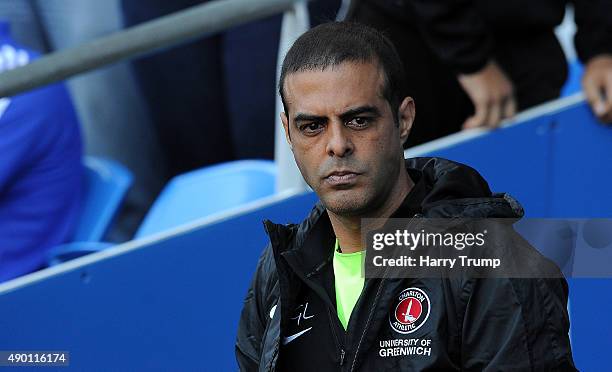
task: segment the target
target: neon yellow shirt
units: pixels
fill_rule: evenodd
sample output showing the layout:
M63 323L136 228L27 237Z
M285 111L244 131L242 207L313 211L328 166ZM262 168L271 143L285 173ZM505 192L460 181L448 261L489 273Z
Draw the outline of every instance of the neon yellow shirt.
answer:
M339 242L336 238L333 260L333 266L335 281L336 305L338 318L346 331L346 329L353 309L364 287L364 277L362 274L362 264L364 251L352 253L338 253Z

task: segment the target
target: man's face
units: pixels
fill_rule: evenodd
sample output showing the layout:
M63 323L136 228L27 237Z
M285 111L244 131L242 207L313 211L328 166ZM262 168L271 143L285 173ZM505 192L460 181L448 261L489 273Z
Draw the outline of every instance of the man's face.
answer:
M404 167L402 145L408 135L414 115L413 100L407 97L399 109L399 126L394 121L390 105L382 96L384 74L375 63L347 63L321 70L305 71L287 75L284 85L284 91L289 116L282 115L283 124L297 164L305 180L317 194L327 209L340 216L364 216L373 213L382 207L392 189L399 180L400 170Z

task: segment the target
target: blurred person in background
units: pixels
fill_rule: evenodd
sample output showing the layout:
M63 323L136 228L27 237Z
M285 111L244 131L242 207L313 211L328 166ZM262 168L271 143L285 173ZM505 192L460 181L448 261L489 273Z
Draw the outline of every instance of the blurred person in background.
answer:
M60 83L26 92L10 98L0 98L0 282L23 275L44 267L48 250L69 240L78 220L81 204L83 182L82 147L79 124L66 88ZM10 37L8 24L0 21L0 73L26 64L39 55L20 46Z
M144 101L139 92L128 62L121 62L75 76L66 82L81 126L86 154L115 160L126 166L134 175L134 183L126 198L116 224L107 237L111 241L123 241L132 237L133 233L164 183L162 172L163 160L154 131L150 130L151 122ZM120 0L2 0L0 4L0 17L10 22L13 38L22 45L42 53L48 53L77 46L121 29L122 23L119 5Z
M353 0L347 16L348 20L362 22L383 31L394 43L407 69L407 85L419 108L413 132L407 142L408 147L428 141L467 128L498 126L501 120L512 117L516 112L558 97L567 76L567 63L553 29L562 21L567 0L524 0L505 2L482 0ZM607 0L574 0L576 28L575 44L578 56L585 65L583 85L586 96L598 118L605 122L612 122L612 2Z
M239 159L257 158L272 159L274 155L275 89L276 69L282 14L280 14L232 28L219 33L133 61L133 70L148 105L152 120L152 127L157 134L167 166L164 173L166 178L211 164ZM209 2L209 0L153 0L145 2L138 0L120 0L126 27L132 26L194 6ZM309 3L310 23L314 25L322 21L334 19L340 5L340 0L316 0Z

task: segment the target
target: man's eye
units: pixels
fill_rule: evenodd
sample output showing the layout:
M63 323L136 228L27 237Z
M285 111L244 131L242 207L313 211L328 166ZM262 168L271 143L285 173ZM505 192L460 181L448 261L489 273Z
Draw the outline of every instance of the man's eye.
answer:
M346 124L352 127L360 128L364 128L368 126L370 124L370 120L368 118L362 117L356 117L352 119Z
M311 123L303 125L300 128L301 131L306 134L312 134L316 133L322 129L322 125L319 123Z

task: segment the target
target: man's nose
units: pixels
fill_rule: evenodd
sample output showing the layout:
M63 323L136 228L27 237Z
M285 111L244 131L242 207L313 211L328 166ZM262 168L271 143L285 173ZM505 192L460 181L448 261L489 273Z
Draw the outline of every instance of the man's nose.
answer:
M350 135L348 132L349 129L345 127L342 123L334 123L329 124L328 131L328 140L326 149L329 156L345 157L351 154L354 150L354 146L351 140Z

